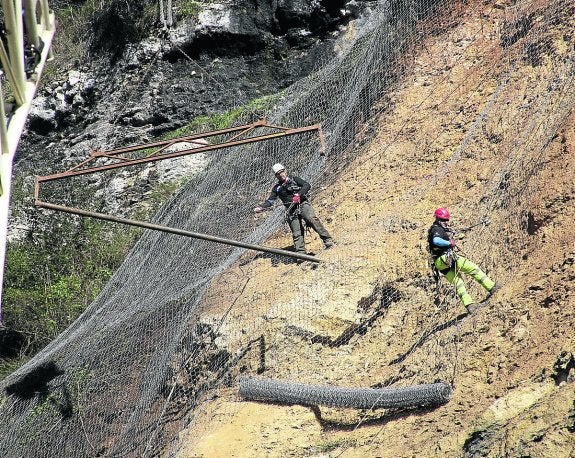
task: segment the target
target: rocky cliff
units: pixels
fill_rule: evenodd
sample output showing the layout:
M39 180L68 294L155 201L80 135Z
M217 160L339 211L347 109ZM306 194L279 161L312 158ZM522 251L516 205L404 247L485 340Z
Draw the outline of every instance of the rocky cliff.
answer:
M336 53L335 42L350 21L362 15L369 16L372 3L329 1L311 3L294 1L218 2L179 2L174 7L176 22L169 30L159 24L157 6L111 0L107 2L54 2L61 27L54 46L55 57L33 106L15 163L13 198L10 220L5 312L5 325L22 334L4 341L8 354L29 353L44 345L74 320L117 266L134 238L113 227L87 227L80 220L38 210L33 206L34 176L64 171L85 160L93 149L103 151L133 144L140 144L188 132L226 127L240 117L249 123L263 116L270 105L266 98L275 96L295 81L318 69ZM150 218L164 200L205 167L205 158L195 157L187 160L154 164L142 170L127 169L113 177L91 177L54 190L52 195L58 202L122 216ZM52 288L60 289L46 307L39 291ZM96 256L96 269L59 268L63 264L92 264ZM85 21L89 26L76 31L77 21ZM53 251L48 260L40 254L44 250ZM92 244L96 231L101 241Z
M365 71L370 81L387 78L389 88L375 103L368 83L348 98L357 97L370 109L356 111L352 119L353 129L330 124L330 132L354 132L340 151L328 135L331 154L321 163L316 152L300 156L324 171L315 182L313 204L339 243L329 251L311 234L307 246L322 262L304 265L250 252L211 270L216 273L197 289L177 298L164 297L171 293L168 282L179 281L183 292L203 264L189 265L193 250L169 257L179 242L165 241L161 251L145 237L142 249L127 259L140 269L139 278L152 278L166 289L157 292L146 283L125 286L130 278L128 265L114 279L81 322L77 323L41 356L66 364L65 383L46 382L48 397L3 400L12 413L31 410L28 420L37 432L59 423L68 450L136 456L139 452L183 456L502 456L568 457L575 453L574 279L573 219L575 131L573 122L573 6L569 2L458 2L427 17L410 12L417 19L410 44L389 64ZM279 2L225 11L215 4L202 15L206 29L175 33L168 44L127 46L108 74L122 73L137 83L123 88L116 81L99 86L103 79L84 70L52 89L61 103L62 114L45 116L50 124L50 132L34 127L25 141L20 170L25 171L34 151L30 145L54 146L54 163L46 166L47 171L83 156L81 152L95 142L110 147L150 138L187 122L187 117L235 105L237 94L247 100L284 87L314 67L283 65L285 51L288 64L314 62L313 49L345 49L346 40L361 38L361 11L349 5ZM368 387L395 387L442 380L454 387L450 402L433 410L429 408L360 410L248 402L238 397L237 375L257 375L318 385ZM428 269L425 237L435 207L449 206L461 251L486 269L502 288L472 314L466 316L451 287L442 278L436 287ZM234 175L235 204L248 210L260 183L263 194L268 161L282 159L283 144L259 160L246 154L245 160L262 168L262 176ZM155 277L144 277L152 262L146 256L162 256L180 262L164 264ZM292 242L281 229L264 241L271 246L285 248ZM249 79L238 93L223 88L238 72ZM349 67L360 70L370 62L368 53L353 55ZM348 26L337 42L328 37L337 30L337 16ZM465 278L476 301L483 301L486 293ZM31 439L23 435L18 443L50 443L49 437ZM130 302L133 297L145 299L143 291L157 296L148 304ZM48 95L40 111L60 109ZM297 172L315 169L287 157ZM194 215L187 199L179 203L184 215ZM185 307L190 297L201 297L192 313ZM245 223L256 230L274 217ZM201 247L199 258L214 255L214 248ZM380 41L393 35L391 29L381 26ZM222 167L244 167L222 156ZM269 68L256 58L267 55L275 64ZM236 208L224 208L218 215L236 214ZM336 78L326 90L336 97ZM132 430L126 426L134 417L141 419ZM142 56L159 52L165 60ZM92 99L93 111L80 109ZM58 353L66 341L72 350ZM80 95L78 111L71 100ZM176 95L185 90L186 104ZM231 41L242 44L230 52ZM202 92L202 81L213 91ZM140 55L132 68L126 63ZM96 356L81 359L82 351ZM174 340L157 338L169 334Z

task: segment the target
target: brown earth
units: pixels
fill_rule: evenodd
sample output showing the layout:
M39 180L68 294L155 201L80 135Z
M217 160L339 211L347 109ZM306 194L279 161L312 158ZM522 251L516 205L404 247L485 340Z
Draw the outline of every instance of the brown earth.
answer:
M314 206L339 243L325 252L316 236L309 237L308 248L325 261L320 264L273 263L268 256L247 257L215 280L206 298L204 322L219 323L220 346L235 349L262 335L266 343L264 376L306 383L337 386L401 386L445 380L453 386L453 399L439 408L401 411L336 409L248 402L239 398L237 386L222 389L197 409L189 429L181 432L179 458L204 457L356 456L383 457L575 457L575 224L575 117L564 117L559 104L566 94L553 95L548 83L562 74L559 65L573 45L574 20L570 5L551 28L543 24L535 36L541 45L536 62L519 56L526 43L519 41L503 52L501 39L511 25L503 10L491 2L470 2L455 26L426 40L423 47L412 52L410 72L391 95L392 103L374 123L378 126L375 138L329 186L314 195ZM449 325L463 310L446 281L441 281L440 301L434 304L434 286L428 269L425 237L435 207L448 206L454 228L472 226L488 216L489 222L462 232L458 246L503 287L473 315ZM545 2L531 2L524 15L533 13L535 28L548 11ZM255 375L260 356L251 350L241 363L244 373ZM360 333L354 325L373 315L382 300L388 308ZM291 243L285 230L267 243L282 248ZM486 293L466 279L473 296L482 301ZM477 121L483 111L489 112L483 123ZM401 297L393 299L393 288Z

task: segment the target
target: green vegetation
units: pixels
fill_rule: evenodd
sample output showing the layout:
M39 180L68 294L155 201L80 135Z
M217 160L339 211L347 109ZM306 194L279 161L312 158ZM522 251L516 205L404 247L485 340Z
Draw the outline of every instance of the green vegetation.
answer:
M26 420L32 421L41 416L48 415L55 417L57 416L57 410L55 405L57 401L57 395L51 392L40 404L36 405L32 411L30 417Z
M94 7L93 2L89 2L89 5L83 5L73 6L72 4L58 8L57 6L55 12L57 23L57 27L52 48L54 57L52 61L48 62L43 73L42 81L51 81L58 78L60 73L64 73L80 64L86 53L86 47L84 35L90 18L94 13Z
M86 407L82 405L81 400L82 395L87 389L88 383L93 376L93 374L87 367L83 367L79 368L76 368L71 371L71 378L66 381L65 392L69 397L70 403L74 405L77 412L81 414Z
M50 3L54 9L57 21L57 29L53 45L54 55L54 60L47 65L42 79L49 82L60 77L64 73L73 68L77 68L88 56L106 51L115 59L119 56L127 44L136 42L147 36L159 20L158 2L127 2L123 0L89 0L69 1L61 0Z
M112 224L88 218L71 217L63 214L54 213L49 229L43 231L41 237L33 236L21 242L12 244L8 246L3 299L4 323L9 329L18 333L24 340L19 356L15 359L0 359L0 380L12 372L59 334L80 315L95 298L121 263L141 232L139 228ZM238 123L248 122L263 117L277 97L271 96L253 100L245 105L220 114L198 117L187 125L163 136L168 139L205 131L223 129ZM186 179L158 184L152 190L147 200L140 202L132 217L137 219L146 220L165 202L185 185ZM13 201L24 202L30 198L23 185L16 183L13 189ZM76 198L80 201L90 200L91 193L86 187L75 190ZM13 216L19 215L19 205L13 207Z
M272 95L252 100L245 105L233 109L223 113L219 113L214 115L197 117L188 124L163 136L164 139L170 139L190 135L195 133L216 130L225 129L231 126L238 121L245 119L245 122L252 122L256 119L261 118L267 113L279 95Z
M189 0L177 5L177 19L192 18L197 18L201 9L202 3L206 3L208 2L203 2L196 0Z
M177 19L180 20L188 18L194 19L198 18L199 14L205 6L214 3L214 0L182 0L174 3L176 14Z
M15 359L6 359L0 358L0 380L2 380L11 373L13 372L30 359L28 356L22 356ZM0 408L3 401L3 399L0 403Z
M172 196L180 189L184 186L187 180L185 178L175 181L162 183L154 187L150 194L151 204L152 208L158 208Z
M55 423L67 418L74 414L82 415L85 407L82 403L82 393L86 390L88 382L93 375L86 367L72 369L64 383L52 390L44 397L40 396L38 403L32 410L30 415L26 419L30 433L26 440L38 440L40 432L37 428L37 424L42 423Z
M22 336L24 341L18 361L10 360L0 362L0 375L4 376L53 339L81 314L96 296L122 261L140 230L135 228L115 228L111 233L109 224L89 219L77 219L55 214L52 229L44 233L42 239L28 239L20 243L10 245L8 249L3 297L4 325Z

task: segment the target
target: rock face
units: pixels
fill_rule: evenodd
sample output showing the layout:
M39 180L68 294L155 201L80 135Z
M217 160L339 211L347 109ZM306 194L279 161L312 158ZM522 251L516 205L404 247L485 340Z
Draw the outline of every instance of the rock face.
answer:
M143 144L188 123L199 116L208 116L239 107L254 99L276 93L317 68L333 50L335 39L351 18L369 12L370 2L263 1L207 2L195 17L184 18L168 31L157 30L154 35L136 43L129 43L122 38L129 30L129 24L113 29L98 16L89 42L91 58L79 68L69 72L65 80L54 82L41 90L32 107L27 131L23 137L15 166L16 177L48 174L65 170L84 160L92 149L107 150L131 144ZM117 212L125 203L122 197L126 189L141 181L136 172L128 171L118 174L108 186L103 180L87 181L97 200L104 199L98 211ZM15 202L10 228L21 228L10 236L15 242L25 236L34 212L30 210L30 199ZM142 188L146 192L157 183L182 175L182 161L177 165L171 161L158 167L152 166L153 174L144 179L150 183ZM25 196L32 193L31 180L14 180ZM123 6L112 2L107 16L110 20L121 13ZM142 198L136 192L129 201L133 204ZM180 168L174 173L169 167Z
M85 113L78 113L78 108L87 108L93 114L106 98L116 93L119 87L129 84L134 92L128 101L145 106L146 93L164 103L148 116L138 115L142 110L121 111L127 100L119 101L112 113L118 114L123 123L137 127L149 125L161 126L165 131L187 121L193 116L226 109L265 94L274 93L307 74L316 67L315 57L329 49L340 30L351 19L365 12L371 2L355 2L242 1L230 3L207 3L199 12L197 18L188 18L181 21L173 28L159 34L163 38L148 38L136 44L127 44L117 62L110 68L108 59L88 62L82 71L72 71L67 80L44 90L44 99L38 101L37 114L32 115L30 130L45 135L50 132L40 126L47 110L54 110L55 129L62 130L67 126L78 130L81 119L89 123L95 120ZM107 50L103 45L92 52ZM69 116L75 117L63 122Z
M238 371L252 373L260 370L279 379L344 386L388 386L439 377L454 387L452 401L434 411L348 411L238 402L236 387L225 387L201 402L189 430L180 432L179 457L222 456L334 456L427 457L574 456L575 417L573 327L574 236L575 126L572 115L549 139L543 157L512 148L539 95L550 97L554 87L539 84L538 72L554 74L547 54L550 41L560 50L573 49L573 34L556 30L521 49L540 46L523 61L517 61L500 105L508 107L481 125L473 142L467 142L503 82L499 72L501 48L520 42L522 32L501 41L502 7L472 0L464 14L452 18L446 13L437 29L409 58L410 64L376 122L373 142L321 192L313 200L339 244L321 255L323 262L317 267L272 262L269 257L242 259L210 283L193 338L205 335L205 361L192 351L173 364L178 375L161 411L174 407L174 430L186 409L196 401L197 365L216 366L236 353L218 350L262 339L260 354L248 348L238 354ZM211 4L195 21L180 24L170 40L157 39L125 47L111 68L94 61L44 93L21 153L18 173L25 176L42 150L41 173L76 164L90 147L103 149L147 140L185 124L190 118L237 106L252 98L278 90L313 69L316 56L332 48L332 36L351 14L361 14L361 3L278 2L241 3L245 9ZM481 208L490 208L491 225L470 231L462 245L476 259L482 259L502 288L473 315L457 321L459 303L444 280L439 291L431 282L422 241L437 203L456 209L454 220L465 227ZM204 157L194 164L182 161L176 168L150 167L139 173L124 172L108 182L89 182L106 211L123 212L158 183L170 182L202 169ZM492 198L510 186L505 164L517 164L524 157L535 158L537 179L522 204L529 203L529 213L516 210L518 203ZM281 248L290 243L288 235L278 234L269 243ZM312 236L308 240L311 250L321 251L321 242ZM156 308L147 331L153 335ZM434 305L438 290L445 301ZM563 17L571 21L572 7Z

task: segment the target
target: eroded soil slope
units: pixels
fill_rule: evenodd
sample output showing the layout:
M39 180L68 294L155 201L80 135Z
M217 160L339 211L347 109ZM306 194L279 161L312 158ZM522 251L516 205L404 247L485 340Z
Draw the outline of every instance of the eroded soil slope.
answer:
M218 324L221 345L234 348L263 335L265 342L265 377L336 386L400 386L444 380L453 386L453 399L440 408L405 411L362 411L265 404L240 400L236 386L224 388L198 408L188 431L182 431L179 457L244 456L374 456L383 457L490 456L575 457L575 224L575 119L568 115L569 52L573 49L573 7L558 12L537 1L511 19L496 4L471 2L463 20L425 41L425 45L410 54L411 71L391 95L392 103L378 119L375 137L351 165L322 190L315 190L314 204L339 244L324 252L318 239L309 235L308 248L325 261L317 266L278 262L264 256L249 256L220 276L207 294L203 321ZM473 315L454 321L463 310L445 280L437 293L428 269L425 237L435 207L448 206L456 228L474 227L460 233L460 251L482 265L503 288ZM241 370L253 376L261 365L260 355L251 350L240 363ZM528 17L534 34L512 35L521 17ZM284 248L290 245L290 235L283 231L267 244ZM557 15L553 27L535 28L544 15ZM478 302L486 294L466 280Z

